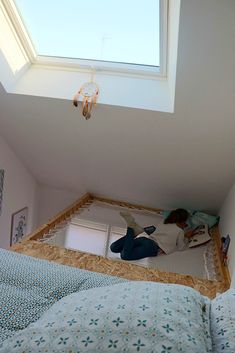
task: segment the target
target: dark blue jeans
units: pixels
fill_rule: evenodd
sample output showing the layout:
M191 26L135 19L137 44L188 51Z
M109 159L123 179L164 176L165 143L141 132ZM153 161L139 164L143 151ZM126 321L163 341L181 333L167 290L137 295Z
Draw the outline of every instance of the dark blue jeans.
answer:
M127 228L127 232L125 236L112 243L110 247L111 251L115 253L120 253L122 259L125 260L136 260L141 259L146 257L150 257L157 256L158 253L160 248L158 246L154 241L145 237L134 238L134 232L132 228Z

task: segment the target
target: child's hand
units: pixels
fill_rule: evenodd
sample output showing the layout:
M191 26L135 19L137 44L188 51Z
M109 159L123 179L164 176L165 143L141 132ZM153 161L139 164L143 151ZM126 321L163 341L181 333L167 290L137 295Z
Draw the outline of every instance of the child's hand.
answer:
M190 238L194 235L194 231L192 230L187 231L184 235L184 237L189 239Z

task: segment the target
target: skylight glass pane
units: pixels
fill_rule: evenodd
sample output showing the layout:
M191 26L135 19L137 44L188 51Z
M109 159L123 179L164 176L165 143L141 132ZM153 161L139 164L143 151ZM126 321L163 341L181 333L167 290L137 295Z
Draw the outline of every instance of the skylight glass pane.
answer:
M51 1L14 0L17 6L37 52L39 55L97 60L155 66L159 66L159 44L160 40L159 29L159 4L160 0L117 0L92 0L88 1L74 0L61 1L49 0Z

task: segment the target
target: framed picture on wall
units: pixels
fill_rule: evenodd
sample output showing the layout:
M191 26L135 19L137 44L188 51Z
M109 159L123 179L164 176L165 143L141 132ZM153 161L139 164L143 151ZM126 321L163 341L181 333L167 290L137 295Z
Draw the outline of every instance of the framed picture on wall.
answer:
M230 237L228 234L226 237L222 237L221 240L221 249L222 261L225 266L229 265L228 264L228 251L230 243Z
M11 228L11 232L10 245L12 245L16 243L20 240L26 235L27 229L28 208L28 207L26 207L16 212L12 215Z
M3 190L4 174L4 170L0 169L0 217L2 212L2 206L3 194Z

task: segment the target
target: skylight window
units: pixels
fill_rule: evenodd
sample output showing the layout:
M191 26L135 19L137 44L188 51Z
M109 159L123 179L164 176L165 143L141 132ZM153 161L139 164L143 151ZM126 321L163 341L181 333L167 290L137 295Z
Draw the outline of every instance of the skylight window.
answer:
M89 2L80 0L54 1L56 0L46 1L15 0L16 5L22 18L36 51L39 56L71 58L110 62L159 67L161 60L160 30L161 26L160 15L161 14L160 7L161 0L149 0L145 1L127 0L90 0Z

